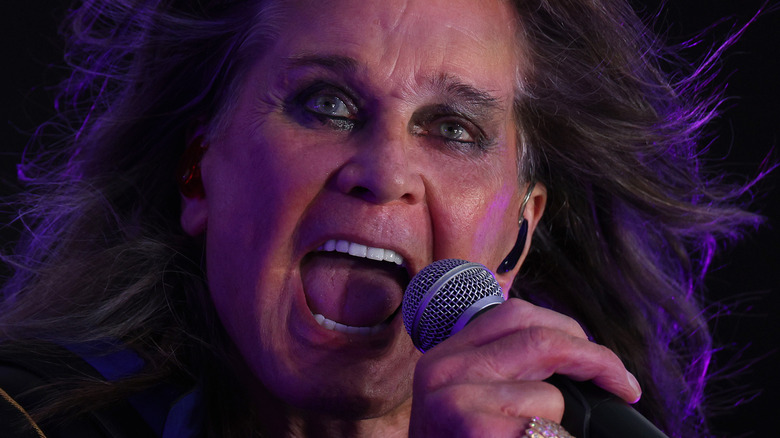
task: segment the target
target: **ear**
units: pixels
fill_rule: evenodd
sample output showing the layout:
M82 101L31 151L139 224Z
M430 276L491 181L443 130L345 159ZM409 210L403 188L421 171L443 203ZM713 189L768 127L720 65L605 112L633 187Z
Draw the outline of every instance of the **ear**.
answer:
M547 197L547 190L543 183L537 182L535 185L534 189L523 213L523 217L528 221L529 227L529 235L526 244L526 254L530 247L531 237L535 229L539 223L545 209ZM525 257L525 253L520 263L521 264Z
M524 239L522 253L516 265L510 270L502 274L497 273L496 277L506 297L508 296L509 290L527 255L531 244L533 232L539 223L545 208L547 197L547 191L545 185L537 181L522 212L522 219L526 220L527 228L527 232Z
M205 197L201 197L191 198L181 195L181 211L180 222L183 230L190 236L197 236L203 234L206 229L208 215L207 202Z
M202 234L206 229L208 208L201 173L201 164L208 147L205 141L205 128L202 123L187 130L187 145L180 159L177 176L181 198L181 211L180 222L183 229L188 235L195 236Z

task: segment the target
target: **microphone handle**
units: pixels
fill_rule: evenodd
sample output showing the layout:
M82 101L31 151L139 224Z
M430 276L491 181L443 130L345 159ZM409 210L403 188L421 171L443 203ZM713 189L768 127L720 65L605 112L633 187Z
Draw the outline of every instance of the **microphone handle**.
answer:
M569 433L578 438L669 438L665 434L622 399L598 387L591 382L577 382L560 375L554 375L545 380L560 390L564 397L565 407L563 418L561 424Z

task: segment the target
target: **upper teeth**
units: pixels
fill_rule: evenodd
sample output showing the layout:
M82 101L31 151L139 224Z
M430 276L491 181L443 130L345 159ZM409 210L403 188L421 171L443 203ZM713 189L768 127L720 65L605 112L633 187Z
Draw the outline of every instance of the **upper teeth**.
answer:
M374 260L393 262L398 265L402 265L404 261L402 256L390 249L377 248L343 240L329 240L317 249L321 251L334 251L349 254L353 256L366 258Z

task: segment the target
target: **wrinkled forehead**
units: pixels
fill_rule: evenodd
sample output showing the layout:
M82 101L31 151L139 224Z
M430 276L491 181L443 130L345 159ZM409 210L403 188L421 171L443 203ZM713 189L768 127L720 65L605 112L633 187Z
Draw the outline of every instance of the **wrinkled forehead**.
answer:
M438 26L452 27L480 39L503 39L506 31L513 31L516 19L514 9L507 0L269 0L268 5L279 6L278 11L284 11L292 25L297 21L309 23L316 22L329 23L341 28L342 22L357 27L374 28L377 32L402 36L407 33L415 33L419 29L424 34L436 33Z
M493 80L498 76L512 82L517 77L520 54L517 39L517 24L516 13L508 2L504 0L274 0L265 7L274 10L273 16L269 16L277 30L273 44L266 49L275 52L276 58L313 56L326 53L353 59L372 68L378 80L389 80L395 75L415 75L448 74Z

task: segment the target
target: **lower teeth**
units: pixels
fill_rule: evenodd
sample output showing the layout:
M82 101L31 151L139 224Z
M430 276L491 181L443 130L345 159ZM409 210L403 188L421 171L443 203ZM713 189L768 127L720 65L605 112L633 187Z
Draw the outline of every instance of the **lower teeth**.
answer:
M371 327L357 327L349 326L330 320L319 314L315 314L314 317L317 322L323 327L329 330L350 334L367 335L375 334L385 328L388 324L384 322Z

